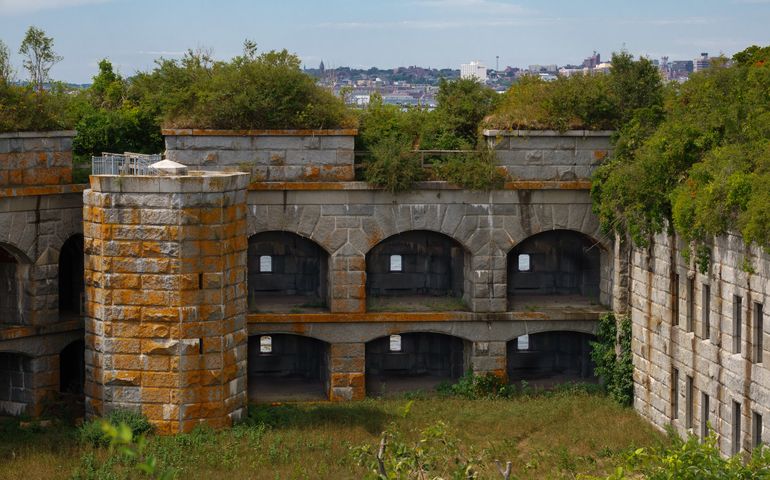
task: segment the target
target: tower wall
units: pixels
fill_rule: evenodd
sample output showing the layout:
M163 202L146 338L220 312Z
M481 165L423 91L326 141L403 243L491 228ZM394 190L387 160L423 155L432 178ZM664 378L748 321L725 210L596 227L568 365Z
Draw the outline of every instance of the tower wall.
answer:
M119 407L143 412L161 433L185 432L202 422L215 427L227 426L244 413L246 404L247 333L246 328L246 190L249 175L195 172L181 176L91 176L91 189L84 192L85 271L86 283L86 415L99 416Z

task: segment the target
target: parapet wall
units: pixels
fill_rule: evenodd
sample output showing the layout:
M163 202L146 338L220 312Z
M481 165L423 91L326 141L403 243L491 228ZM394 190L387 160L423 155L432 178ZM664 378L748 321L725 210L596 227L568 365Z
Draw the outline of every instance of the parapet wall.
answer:
M719 436L720 449L725 454L751 449L757 438L767 442L770 438L760 427L768 425L770 417L770 359L767 313L770 308L770 255L756 247L747 247L739 236L731 235L718 238L714 241L711 268L705 275L697 271L692 262L686 262L681 254L683 243L675 238L657 235L649 249L636 249L631 254L631 312L633 323L633 343L635 395L635 407L642 415L661 428L671 423L682 435L689 431L702 435L707 424L712 426ZM735 428L741 433L737 438Z
M613 131L598 131L576 130L562 132L545 130L541 131L519 130L512 131L494 130L484 130L484 135L490 148L495 150L498 164L503 167L514 180L555 180L564 181L590 179L596 167L608 157L612 150L610 141Z
M235 170L250 173L253 181L349 181L354 179L354 139L357 130L219 130L167 129L162 132L165 138L166 157L170 160L203 170Z
M54 131L50 132L20 132L0 133L0 187L49 185L68 184L72 182L72 140L75 135L75 131Z

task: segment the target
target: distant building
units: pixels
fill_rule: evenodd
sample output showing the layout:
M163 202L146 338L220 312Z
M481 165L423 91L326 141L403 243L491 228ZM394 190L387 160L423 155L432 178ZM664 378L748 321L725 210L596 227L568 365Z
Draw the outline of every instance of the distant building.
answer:
M461 79L475 78L480 81L485 83L487 80L487 71L486 67L478 61L472 61L468 64L461 64Z
M707 52L702 52L700 58L695 59L693 63L694 65L694 71L697 72L702 71L710 67L711 63L710 57Z
M584 68L592 69L597 67L601 62L600 54L594 51L592 56L589 57L583 60L583 65Z
M528 66L528 72L537 74L544 73L550 73L554 74L558 72L558 66L555 64L543 65L536 64Z

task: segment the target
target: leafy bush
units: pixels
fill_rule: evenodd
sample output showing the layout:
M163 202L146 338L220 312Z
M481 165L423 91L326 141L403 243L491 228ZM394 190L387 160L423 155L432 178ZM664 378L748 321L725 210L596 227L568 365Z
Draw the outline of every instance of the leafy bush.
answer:
M495 166L495 155L494 151L487 149L477 151L470 155L458 155L447 158L435 163L433 174L438 179L447 181L467 189L476 190L489 190L502 187L507 177L505 173Z
M490 372L480 375L475 374L471 371L469 371L455 383L451 384L446 383L439 385L439 392L446 395L454 395L469 399L496 398L510 398L516 391L515 387L508 384L505 379Z
M633 366L631 346L631 319L627 316L623 316L618 319L611 313L607 313L600 318L596 342L591 342L591 357L595 365L595 372L603 381L610 397L622 405L631 405L633 401Z
M768 478L770 474L770 449L764 446L755 450L747 462L742 453L725 459L720 453L716 434L712 430L710 435L702 441L697 436L690 434L685 441L670 429L669 434L670 444L656 448L639 448L630 455L625 466L619 468L612 474L606 477L607 480L619 480L641 478L656 480L674 479L685 480L749 479Z
M95 446L106 446L110 444L110 438L106 433L103 426L104 422L115 427L124 425L129 428L133 435L137 436L149 433L153 430L153 426L144 415L128 410L118 409L111 412L103 419L95 419L85 423L79 428L79 436L82 443L89 444Z
M414 183L424 178L424 172L419 159L411 150L409 146L397 137L386 137L371 147L371 158L365 162L365 180L375 186L381 187L393 193L411 189Z
M246 43L244 54L229 61L215 61L205 52L189 51L180 61L161 59L153 72L139 74L132 81L132 90L138 93L146 103L160 105L164 126L179 128L241 129L342 128L355 126L355 119L341 100L328 91L316 85L313 79L301 71L299 58L285 50L271 51L256 55L254 45Z
M0 81L0 132L29 131L46 131L70 129L74 124L74 120L69 110L71 100L63 86L58 84L53 86L50 91L36 91L30 86L22 86L14 85Z
M656 68L649 60L642 58L635 60L626 52L613 54L610 74L561 76L549 83L535 76L525 76L510 88L500 103L499 108L483 122L484 128L509 129L553 129L561 131L572 129L585 129L596 130L621 128L638 110L662 103L661 80Z
M663 109L639 109L620 131L613 160L597 169L592 190L596 212L606 230L629 235L637 245L646 245L650 237L671 227L690 243L700 259L700 269L709 266L704 256L712 237L735 231L741 234L746 241L770 248L770 205L767 185L770 180L770 107L766 93L770 87L770 47L761 48L753 46L735 55L730 66L725 60L713 63L711 68L695 74L686 82L666 89Z

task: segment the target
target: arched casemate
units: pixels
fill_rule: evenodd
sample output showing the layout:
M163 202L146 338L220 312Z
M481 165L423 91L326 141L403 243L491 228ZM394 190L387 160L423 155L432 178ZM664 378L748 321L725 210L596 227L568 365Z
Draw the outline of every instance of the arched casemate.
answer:
M467 252L459 242L443 234L430 231L408 231L389 237L372 248L366 256L366 288L369 311L417 311L462 310L466 309L464 298L466 270L469 261Z
M59 296L59 309L60 315L70 315L79 316L84 313L84 241L82 235L78 234L72 236L63 244L59 256L58 294Z
M249 310L253 312L271 312L294 313L324 310L329 306L328 278L329 274L329 254L314 242L291 232L277 231L259 233L250 237L248 249L248 288Z
M466 351L470 348L469 343L460 338L448 335L428 332L394 334L374 339L367 343L365 348L366 368L366 393L373 396L401 394L405 392L421 390L425 391L432 390L440 383L455 380L461 377L466 367L465 363Z
M249 337L248 348L248 376L249 402L260 402L314 400L322 400L327 398L329 386L329 344L319 340L298 335L286 334L261 334Z
M509 341L507 345L507 373L510 382L515 384L525 380L529 385L548 388L565 382L593 382L597 380L594 374L594 364L590 357L590 342L596 339L594 335L579 332L565 331L550 331L526 335L522 335Z
M28 282L30 263L26 256L19 250L9 245L0 243L0 325L5 324L17 325L29 323L26 321L25 286Z
M522 241L508 253L508 301L510 310L527 310L535 308L564 307L586 307L608 302L609 268L602 268L608 261L608 255L598 243L581 233L568 230L553 230L534 235Z

